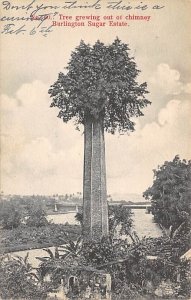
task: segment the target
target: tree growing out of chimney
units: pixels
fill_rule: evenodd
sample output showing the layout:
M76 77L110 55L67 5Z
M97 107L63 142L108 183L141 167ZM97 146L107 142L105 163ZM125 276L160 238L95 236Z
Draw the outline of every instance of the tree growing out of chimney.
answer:
M134 59L129 56L129 45L122 43L117 37L112 44L106 45L99 41L92 46L82 41L78 47L73 51L65 73L59 73L57 81L50 87L49 92L52 99L51 107L59 107L59 112L58 116L65 122L74 119L76 126L83 123L84 129L84 164L83 187L83 234L85 239L100 240L102 236L108 236L108 211L106 181L105 152L104 131L114 134L116 131L125 133L129 131L134 131L135 124L132 120L132 117L136 117L143 116L142 109L151 103L144 97L147 93L147 83L138 84L137 77L140 71L138 70Z

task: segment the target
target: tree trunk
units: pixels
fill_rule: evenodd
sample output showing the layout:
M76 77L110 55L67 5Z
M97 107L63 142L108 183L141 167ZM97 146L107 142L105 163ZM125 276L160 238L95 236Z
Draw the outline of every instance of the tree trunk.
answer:
M101 119L95 120L87 119L85 123L84 140L84 171L83 194L83 234L85 239L100 240L102 236L108 236L108 207L107 202L106 179L105 154L105 144L104 137L103 120Z
M90 235L91 229L91 224L92 220L91 213L92 208L91 201L91 193L92 179L91 181L92 173L92 164L91 166L92 160L92 122L90 118L86 118L86 120L84 126L84 165L83 186L83 236L85 237L89 235Z

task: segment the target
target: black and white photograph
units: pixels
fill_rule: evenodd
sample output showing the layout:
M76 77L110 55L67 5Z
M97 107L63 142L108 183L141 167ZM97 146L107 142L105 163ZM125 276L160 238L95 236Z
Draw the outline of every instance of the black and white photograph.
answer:
M0 4L1 9L0 50L0 85L1 89L0 124L0 299L13 300L136 300L190 299L191 293L191 80L191 0L70 0L3 0Z

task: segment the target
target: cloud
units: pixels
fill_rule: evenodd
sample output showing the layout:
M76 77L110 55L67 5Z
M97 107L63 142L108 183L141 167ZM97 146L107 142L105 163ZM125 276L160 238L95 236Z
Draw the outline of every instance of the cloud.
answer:
M143 192L146 188L152 184L153 176L152 170L157 168L157 166L163 164L165 160L172 160L176 154L180 154L181 158L190 159L191 150L191 123L190 119L191 109L191 105L190 101L182 101L173 99L168 102L166 106L159 111L157 121L148 123L142 128L138 125L136 131L129 136L107 136L107 154L108 186L111 193L115 192L116 188L121 192Z
M159 125L164 125L166 124L173 125L176 119L179 115L180 114L179 110L182 108L181 101L177 100L172 100L168 102L165 108L161 109L158 115L158 121Z
M2 135L1 139L2 145L2 188L12 193L31 193L35 192L44 193L49 190L62 191L74 181L73 186L78 186L78 190L81 189L81 183L78 179L82 177L83 155L83 139L82 134L76 131L72 122L65 124L57 117L58 111L50 108L50 100L47 92L49 87L39 81L34 82L22 85L13 98L11 98L6 95L2 95L1 109L2 113L1 126ZM23 181L23 185L19 182Z
M169 65L164 63L162 63L158 65L156 70L149 80L149 81L150 86L153 92L155 89L157 93L158 89L160 93L167 95L178 95L181 93L191 93L191 83L187 84L184 84L181 80L179 71L174 69L171 69Z
M30 143L26 144L23 148L17 160L18 168L20 165L20 168L29 173L32 178L32 176L36 176L38 177L46 174L47 176L50 174L55 173L55 171L59 166L61 164L66 160L66 156L64 152L65 151L62 151L54 152L50 143L48 139L41 137L42 138L37 138Z
M190 94L191 94L191 83L186 83L188 84L185 84L184 88L184 92Z
M1 125L2 135L2 188L5 193L31 194L35 193L44 194L62 193L82 191L83 169L83 139L82 132L76 131L72 122L65 124L57 118L58 110L49 108L50 100L47 93L48 87L43 83L39 81L34 82L22 85L14 97L11 98L6 95L2 95L2 103L1 107L2 113ZM172 160L175 155L179 153L182 158L188 159L190 155L190 136L191 132L190 116L191 112L190 103L187 99L183 100L173 98L169 101L158 111L156 119L142 126L138 119L136 119L137 124L135 132L127 136L112 135L106 134L106 154L108 193L121 192L140 193L146 189L152 182L153 174L152 170L162 163L166 160Z

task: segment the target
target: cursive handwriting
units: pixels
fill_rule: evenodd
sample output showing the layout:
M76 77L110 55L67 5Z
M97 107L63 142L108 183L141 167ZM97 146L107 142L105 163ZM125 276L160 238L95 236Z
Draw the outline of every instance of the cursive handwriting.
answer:
M39 26L41 27L35 26L30 30L27 30L27 28L25 24L21 26L17 26L13 23L8 24L4 25L3 30L1 32L2 34L9 35L19 35L27 33L32 36L40 33L42 36L47 37L47 36L51 31L52 33L52 25L48 27L44 26Z
M11 23L13 24L6 24L1 32L1 33L6 34L13 34L18 35L22 33L23 35L25 31L26 33L26 28L25 30L26 25L22 25L21 27L16 28L15 24Z
M140 10L146 10L150 7L146 4L145 5L142 1L139 5L133 6L132 5L132 1L130 6L129 3L127 6L124 2L124 1L120 0L122 1L109 1L106 8L114 10L133 10L131 9ZM154 6L153 4L151 8L157 10L157 9L161 9L165 7L166 6L161 6L157 4L157 5L155 4Z
M153 9L157 10L161 9L165 7L164 5L162 6L157 4L153 5L143 4L145 3L141 0L139 5L132 5L132 3L128 2L128 6L125 1L122 0L118 1L109 1L97 0L91 3L89 2L85 2L85 4L82 4L82 1L63 1L63 5L47 5L43 3L38 4L37 5L36 0L34 0L25 5L15 5L10 2L12 1L3 1L2 3L4 11L5 10L17 11L22 10L27 12L31 11L30 12L31 15L35 15L39 14L44 15L43 12L48 11L46 10L57 12L62 9L94 9L99 10L97 9L105 8L115 10L125 10L136 9L145 10L150 8Z
M131 1L119 0L115 1L107 0L109 1L101 0L84 0L84 3L82 0L70 1L58 1L56 4L56 0L54 5L47 5L45 0L43 3L39 0L30 0L23 5L21 1L19 6L17 0L5 0L1 3L4 14L0 17L0 21L4 23L3 29L0 33L8 35L12 34L16 35L27 34L34 35L39 33L46 36L53 31L52 26L50 26L50 21L54 21L62 12L62 10L70 10L79 9L86 10L84 9L101 10L103 7L105 10L120 11L125 11L136 10L143 11L151 9L156 11L164 8L166 6L162 6L156 3L147 1L147 5L144 1L137 2Z
M16 11L23 10L27 12L30 11L31 16L33 16L43 12L45 12L45 10L54 11L56 11L58 14L58 10L63 9L77 9L75 8L82 9L101 9L101 1L103 0L98 0L92 4L87 4L87 1L85 5L79 4L78 5L78 1L64 1L64 5L46 5L43 3L39 4L36 4L36 0L33 0L33 1L26 5L19 5L21 6L11 4L11 2L9 1L3 1L2 3L4 11L5 10L14 10Z

